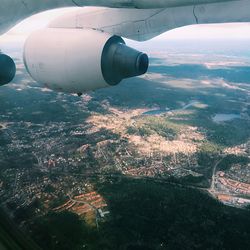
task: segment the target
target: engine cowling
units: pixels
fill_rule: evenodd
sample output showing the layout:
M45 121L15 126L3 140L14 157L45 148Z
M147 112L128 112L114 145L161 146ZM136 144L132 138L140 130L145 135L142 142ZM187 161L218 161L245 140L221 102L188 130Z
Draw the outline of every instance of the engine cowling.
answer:
M48 28L34 32L30 35L25 43L24 52L24 62L27 70L32 77L37 81L44 84L50 88L58 91L74 93L81 93L87 91L110 86L115 85L122 81L123 79L144 74L148 68L148 59L147 55L126 46L122 38L91 29L73 29Z
M3 85L4 85L12 81L15 75L16 71L16 67L14 62L10 56L0 53L0 86Z

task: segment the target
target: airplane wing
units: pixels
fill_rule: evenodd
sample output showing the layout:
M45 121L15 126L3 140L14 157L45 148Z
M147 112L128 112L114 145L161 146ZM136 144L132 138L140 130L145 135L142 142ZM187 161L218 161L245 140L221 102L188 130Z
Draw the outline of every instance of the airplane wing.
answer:
M152 9L112 8L83 8L58 18L50 23L49 27L58 28L88 28L93 29L134 40L141 41L148 40L169 30L180 27L193 24L221 23L236 22L250 22L250 0L232 1L188 1L191 2L198 2L199 4L191 4L187 5L187 1L176 1L168 1L170 6L174 5L174 7ZM210 2L208 3L201 4L201 2Z

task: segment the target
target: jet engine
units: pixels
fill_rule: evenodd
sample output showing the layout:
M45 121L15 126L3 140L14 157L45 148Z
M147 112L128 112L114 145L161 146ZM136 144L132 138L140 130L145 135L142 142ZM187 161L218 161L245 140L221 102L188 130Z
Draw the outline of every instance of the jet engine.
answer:
M4 54L0 53L0 86L4 85L12 81L15 75L16 71L16 67L14 61L8 56Z
M73 93L81 93L87 91L110 86L117 84L126 78L142 75L148 70L148 57L147 55L127 46L122 38L92 29L75 29L53 28L47 28L35 32L28 37L24 49L24 62L28 72L35 80L46 85L49 88L59 91Z

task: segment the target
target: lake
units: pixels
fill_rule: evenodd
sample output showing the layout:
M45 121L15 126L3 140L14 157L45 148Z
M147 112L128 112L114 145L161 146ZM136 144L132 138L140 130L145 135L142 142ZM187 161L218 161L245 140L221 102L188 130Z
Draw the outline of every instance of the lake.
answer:
M217 123L229 121L236 119L241 119L241 115L239 114L217 114L212 118L213 120L213 121Z

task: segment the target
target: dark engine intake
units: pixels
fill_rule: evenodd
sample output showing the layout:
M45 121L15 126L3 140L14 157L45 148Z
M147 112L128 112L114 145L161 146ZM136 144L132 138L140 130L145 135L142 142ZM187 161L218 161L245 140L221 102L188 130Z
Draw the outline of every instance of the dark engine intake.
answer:
M0 85L4 85L12 81L15 75L16 71L16 67L14 61L9 56L0 53Z
M149 60L147 55L134 49L127 46L124 41L120 37L114 36L109 39L105 46L103 50L101 64L103 76L107 83L111 85L115 85L122 81L123 79L138 76L146 73L148 69Z

